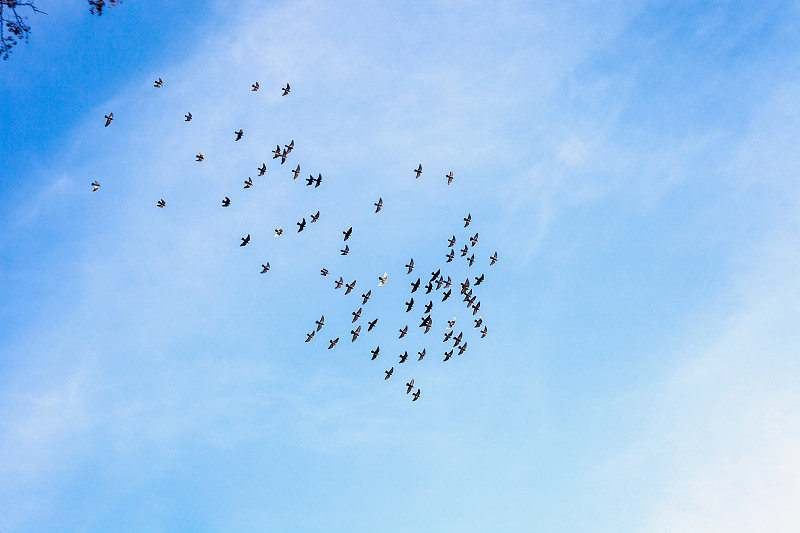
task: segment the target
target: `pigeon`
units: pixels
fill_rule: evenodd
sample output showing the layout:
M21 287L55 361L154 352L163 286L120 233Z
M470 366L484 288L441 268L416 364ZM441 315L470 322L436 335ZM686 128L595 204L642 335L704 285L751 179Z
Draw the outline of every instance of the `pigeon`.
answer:
M447 259L446 263L447 262L448 263L452 261L454 257L454 250L451 250L449 254L446 255Z
M248 188L252 187L252 180L249 176L248 179L244 181L245 185L244 186L245 189Z
M451 330L444 334L444 338L442 342L447 342L452 337L453 333L453 331Z
M414 262L413 258L412 258L409 263L404 266L408 268L408 273L409 275L412 271L414 267Z
M459 349L458 355L462 355L466 349L467 347L467 342L464 342L464 343Z
M310 215L311 219L311 223L317 222L319 218L320 214L320 212L318 211L314 214Z
M426 350L424 349L420 352L418 352L419 357L418 360L419 361L421 361L424 357L426 353Z
M375 318L373 321L369 322L368 323L368 332L372 330L375 326L378 320L378 318Z
M440 274L441 273L441 269L437 269L437 271L431 273L431 282L435 280Z
M481 338L484 338L486 335L488 331L488 329L485 325L482 331L481 329Z
M344 241L348 240L352 233L353 227L352 229L352 225L348 230L343 232L344 237Z
M350 332L353 336L351 342L353 342L357 339L359 335L361 330L361 326L360 326L355 330L351 330L351 332Z
M307 334L307 340L306 338L305 342L308 342L313 339L314 335L315 335L315 331L310 332L312 333Z
M464 332L460 332L459 335L454 338L454 347L459 345L462 339L463 333Z
M294 173L293 179L296 180L299 174L300 170L300 165L298 165L296 169L292 172Z
M294 141L292 139L290 143L291 144L285 145L286 152L287 154L291 152L293 149L294 145Z
M202 153L198 153L196 156L196 161L198 162L202 162L204 158L203 154Z
M161 198L157 204L158 207L161 208L165 207L165 201L162 199Z
M348 255L349 251L349 245L346 245L345 249L340 250L342 256L344 256Z
M316 331L320 331L324 324L324 315L321 315L321 318L317 321L315 321L317 327Z
M385 272L383 276L384 277L379 277L380 282L379 285L379 286L383 286L386 282L388 278L388 274Z
M245 246L249 243L250 239L250 234L248 234L245 238L241 238L242 242L240 245L241 246Z
M448 178L447 183L449 185L451 184L454 178L452 169L445 177Z
M308 179L307 177L307 181L306 186L311 186L314 182L315 181L313 177L313 175L310 175Z
M452 320L448 320L448 325L446 329L451 329L454 325L456 322L456 318L455 316Z
M266 170L266 164L264 163L261 164L263 165L256 170L259 170L259 176L263 176L265 174Z
M317 179L316 180L315 179L316 183L314 187L316 188L320 186L322 179L322 178L321 174L319 174Z
M229 207L230 205L230 199L227 197L225 197L222 202L222 207Z
M468 276L467 279L466 278L465 282L461 283L462 290L461 291L462 294L466 293L466 292L470 285Z
M252 92L255 92L259 90L259 83L257 82L251 85L252 88Z
M154 87L159 88L163 86L163 83L161 78L157 78L159 79L154 82Z
M389 370L385 371L386 376L384 379L386 380L390 378L393 372L393 368L392 366Z
M451 293L451 289L448 289L447 291L443 293L443 297L442 301L444 301L449 297Z
M356 284L356 280L355 280L349 284L346 285L346 290L345 294L349 294L355 286Z
M328 270L324 268L322 269L321 270L321 275L323 276L327 276L329 272L328 271Z
M453 247L456 241L456 237L454 235L452 238L448 240L448 247Z
M408 386L407 393L408 394L409 394L413 388L414 384L414 379L411 379L410 382L406 383L407 388Z
M280 146L278 145L276 145L276 150L272 151L273 155L273 159L275 159L282 156L282 152Z
M333 348L337 343L339 339L339 337L335 338L337 339L331 340L330 339L330 344L328 348L329 349Z
M399 330L400 333L399 338L403 338L406 335L408 327L407 324L403 329Z
M445 352L445 357L444 361L448 361L452 356L453 355L453 351L452 348L449 352Z
M467 259L470 267L473 265L475 258L474 253Z
M407 360L408 356L408 352L406 351L401 355L400 356L399 364L401 364L405 362Z
M418 389L417 390L412 396L413 396L412 402L418 400L420 396L422 390Z
M489 258L491 259L490 266L495 264L495 263L497 260L497 252L496 252Z
M105 127L108 127L113 120L113 112L108 115L105 116L106 120Z
M413 293L418 289L421 282L421 280L419 277L416 281L411 283L412 288L411 293Z
M287 82L286 87L282 88L283 92L282 96L286 96L290 91L290 86Z
M283 232L282 226L279 226L279 228L275 230L275 235L273 236L277 237L281 236ZM326 272L322 275L327 275L327 270L323 269Z
M419 178L422 172L422 165L420 164L418 168L414 170L415 174L416 174L415 178Z
M425 306L425 314L429 314L431 311L433 304L432 300L427 304Z
M426 290L426 294L429 294L433 289L432 283L430 282L425 286Z
M437 279L436 284L437 284L435 290L439 290L444 282L444 281L443 277L441 277Z
M469 239L472 247L473 246L474 247L478 240L478 234L476 231L476 234L472 237Z
M341 277L335 282L336 284L335 289L339 289L340 288L344 285L343 278Z
M482 324L482 317L478 317L480 318L474 320L475 324L474 329L479 329Z
M241 139L243 135L243 130L241 127L238 131L234 132L236 136L235 142Z
M98 190L100 186L99 182L95 181L93 182L92 182L93 192Z
M468 216L462 220L466 221L464 227L466 227L470 224L471 220L471 214L468 214Z
M306 222L305 218L303 218L301 222L296 223L299 227L298 232L300 232L305 228Z
M191 111L185 115L185 121L191 121L192 117Z
M451 278L448 276L447 280L444 281L444 288L446 289L450 287L452 282Z
M375 213L377 213L381 210L382 206L382 198L379 198L379 202L374 204L376 207Z
M262 274L267 272L268 271L270 267L269 263L265 264L267 265L262 264L262 270L261 272Z
M413 296L410 301L411 302L405 302L406 306L407 304L407 308L406 312L409 312L412 308L414 304L414 301Z
M466 244L462 250L461 248L461 257L465 257L468 252L468 248Z
M475 286L479 285L480 284L484 281L484 274L482 274L478 277L475 277Z
M378 356L379 352L379 345L375 350L371 350L372 356L371 360L373 360Z
M369 299L371 295L371 290L370 290L365 294L363 294L361 295L363 299L362 305L366 304Z
M480 309L480 302L477 303L477 304L473 306L473 317Z

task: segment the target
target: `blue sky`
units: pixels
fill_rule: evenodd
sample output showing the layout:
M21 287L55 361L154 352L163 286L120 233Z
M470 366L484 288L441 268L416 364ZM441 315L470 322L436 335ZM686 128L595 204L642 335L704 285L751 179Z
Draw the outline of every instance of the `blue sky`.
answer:
M31 16L32 34L0 69L0 531L213 531L790 532L800 527L800 362L800 233L800 102L800 6L795 2L427 2L390 6L375 2L127 2L93 18L85 1L40 2L47 16ZM484 273L487 281L475 289L489 334L481 340L463 303L432 294L434 327L426 336L417 327L426 298L417 291L415 310L404 313L412 281L440 267L457 282ZM464 354L443 363L445 320L454 316L469 345ZM476 265L443 262L451 234L461 245L477 230ZM350 314L370 287L359 340L350 343ZM315 190L290 177L298 163L302 176L323 174L323 185ZM293 139L296 147L282 167L269 152ZM295 223L319 209L320 220L298 235ZM337 276L358 282L352 295L332 288ZM413 377L423 396L412 404L403 384ZM311 343L302 342L323 312L326 324ZM349 256L339 256L343 231L352 225ZM403 267L412 256L418 268L410 276ZM407 323L411 333L400 341L396 331ZM377 317L378 328L366 334L366 321Z

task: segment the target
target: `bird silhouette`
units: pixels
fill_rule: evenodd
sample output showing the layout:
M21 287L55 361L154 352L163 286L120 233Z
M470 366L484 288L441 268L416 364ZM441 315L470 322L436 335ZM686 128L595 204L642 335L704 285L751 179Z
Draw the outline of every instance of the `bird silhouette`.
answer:
M106 120L105 127L108 127L113 120L114 120L113 116L113 112L111 113L108 114L110 115L105 115Z
M448 361L452 356L453 354L453 350L452 348L449 352L445 352L445 357L444 361Z
M474 329L479 329L482 324L482 317L478 317L480 318L474 320L475 324Z
M474 252L468 259L469 266L470 268L473 264L475 259Z
M345 295L349 294L355 286L356 284L356 280L355 280L349 284L346 285L346 290Z
M478 277L475 277L475 286L480 285L484 280L484 274L482 274Z
M321 275L323 276L327 276L329 272L328 271L328 270L324 268L322 269L321 270Z
M408 272L406 273L410 274L412 271L414 267L414 262L413 258L412 258L409 263L404 266L408 268Z
M165 207L165 201L162 199L161 198L157 204L158 207L161 208Z
M362 305L367 303L371 295L371 290L370 290L365 294L363 294L361 295L363 299Z
M407 393L408 395L414 387L414 379L411 379L410 382L406 383L407 388L408 386Z
M305 342L308 342L313 339L314 335L315 335L315 331L310 332L312 333L307 334L307 340L306 338Z
M346 245L345 249L340 250L342 256L344 256L348 255L349 251L349 245Z
M471 213L470 215L469 213L467 217L463 219L465 223L464 227L466 227L470 224L471 220Z
M335 289L339 289L340 288L344 285L343 278L341 277L335 282L336 284Z
M299 226L298 233L302 231L305 227L306 225L306 221L304 217L301 222L295 223Z
M452 261L454 257L454 250L451 250L449 254L446 255L447 260L446 262L448 263Z
M496 261L497 263L497 252L496 252L489 258L491 259L490 266L495 264Z
M446 329L451 329L454 325L456 322L456 318L455 316L452 320L448 320L448 325Z
M426 353L426 349L424 347L423 349L420 353L419 351L418 353L419 356L418 361L420 361L424 358Z
M381 210L383 202L382 203L382 198L379 198L379 201L373 205L377 206L376 207L375 213L377 213Z
M458 355L462 355L466 349L467 347L467 342L464 342L464 343L459 349Z
M279 228L275 230L275 235L273 236L277 237L281 236L283 232L282 226L279 227ZM327 271L328 270L322 269L325 270L325 274L322 275L327 275Z
M242 242L240 245L241 246L246 246L250 241L250 234L247 234L247 236L243 238L241 238Z
M189 113L185 114L185 121L191 121L192 117L192 116L191 112L187 112Z
M273 155L273 159L275 159L282 156L282 151L279 145L276 145L276 150L272 151Z
M480 302L479 302L473 306L473 316L478 313L478 312L480 309Z
M251 85L252 88L252 92L255 92L259 90L259 83L257 82Z
M290 91L290 85L287 83L285 87L281 89L284 91L282 95L282 96L286 96Z
M157 78L159 79L154 82L154 87L159 88L163 86L163 83L161 78Z
M486 335L488 331L487 325L486 327L485 325L482 331L481 329L481 338L484 338Z
M374 328L378 321L378 317L373 320L374 321L368 322L368 332L372 330Z
M412 309L414 304L414 301L413 296L410 301L411 302L405 302L405 303L407 306L406 312L408 312Z
M235 142L241 139L243 135L243 129L240 128L238 131L234 132L236 136Z
M351 330L350 332L353 336L351 342L353 342L357 339L359 335L361 330L361 326L360 326L355 330Z
M385 272L383 276L384 277L379 277L380 282L379 285L379 286L383 286L386 282L388 278L388 274Z
M316 331L318 331L323 327L324 323L324 315L321 315L321 318L317 321L315 321L317 327Z
M451 184L454 178L452 169L449 173L450 174L445 175L446 178L448 178L447 183L449 185Z
M431 311L433 304L432 300L427 304L425 306L425 314L429 314Z
M433 289L432 283L430 282L425 285L426 293L427 294L429 294Z
M461 251L461 257L465 257L466 256L468 252L468 248L466 244L463 249L459 250Z
M314 187L315 188L319 187L322 181L322 177L321 174L319 174L315 181L316 183Z
M248 179L244 181L245 185L244 186L245 189L248 188L252 187L252 180L249 176Z
M266 170L266 164L264 163L261 164L263 165L256 170L259 170L259 176L263 176L265 174Z
M418 400L420 396L422 390L418 389L417 390L412 396L413 396L412 402Z
M294 140L291 140L290 144L286 145L285 146L285 147L287 154L291 152L293 150L294 144Z
M375 350L371 350L372 357L371 360L374 360L379 354L379 348L381 347L377 346Z
M98 190L100 187L100 186L99 182L95 181L93 182L92 182L93 192Z
M300 165L298 165L296 169L293 172L294 176L293 177L294 180L296 180L299 174L300 170Z
M196 156L196 160L197 162L201 162L204 160L204 156L202 153L198 153Z
M270 266L268 262L266 265L262 264L262 270L261 272L262 274L267 272L270 268Z
M473 246L474 247L478 240L478 234L476 231L476 234L472 237L470 237L470 242L472 247Z
M402 353L400 356L399 364L405 363L408 357L408 353L406 350L403 355Z
M408 328L407 324L403 329L399 330L400 333L399 338L403 338L406 335Z
M356 322L360 317L363 308L360 308L356 311L351 313L353 316L352 323Z
M448 239L448 247L453 247L456 241L456 237L454 236L453 235L451 239Z
M413 293L419 288L421 281L421 280L419 277L416 281L411 283L411 287L412 287L411 293Z
M392 366L389 370L385 371L386 376L384 379L386 380L390 378L393 372L393 368Z
M337 339L331 340L330 339L330 344L328 348L329 349L333 348L338 342L339 341L339 337L335 338Z
M415 178L419 178L422 172L422 166L423 165L419 164L418 168L414 170L415 174Z
M450 297L451 293L451 291L449 288L447 291L443 293L443 297L442 300L443 302Z
M353 230L352 225L348 230L343 232L344 237L344 241L347 241L351 235Z
M320 213L318 210L315 214L310 215L311 217L311 221L309 222L313 223L318 221L320 214Z
M451 338L453 334L453 330L450 330L444 334L444 338L442 342L447 342Z

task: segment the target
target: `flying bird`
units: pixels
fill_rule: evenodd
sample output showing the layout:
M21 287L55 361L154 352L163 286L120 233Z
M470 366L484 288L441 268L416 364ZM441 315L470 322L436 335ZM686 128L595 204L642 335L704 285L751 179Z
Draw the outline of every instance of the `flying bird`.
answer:
M252 88L252 92L255 92L259 90L259 83L257 82L251 85Z
M403 338L406 335L408 327L407 324L403 329L399 330L400 333L399 338Z
M461 252L461 257L465 257L468 252L468 248L466 244L465 244L464 248L460 250Z
M348 240L352 233L353 227L352 229L352 225L348 230L343 232L344 237L344 241Z
M411 283L412 288L411 293L413 293L418 289L421 282L421 280L419 277L416 281Z
M496 252L489 258L491 259L490 266L495 264L495 263L497 260L497 252Z
M433 289L432 283L430 281L429 283L425 285L426 293L427 294L429 294Z
M474 329L479 329L482 324L482 317L478 317L480 318L474 320L475 324Z
M392 366L389 370L385 371L386 376L384 379L386 380L390 378L393 372L393 368Z
M444 281L444 288L446 289L450 287L452 282L452 281L449 275L447 279L447 280Z
M407 360L408 356L408 352L406 350L403 355L402 353L399 357L400 357L399 364L401 364L405 362Z
M306 186L311 186L314 182L315 181L313 177L313 175L310 175L308 179L307 177L307 181Z
M473 317L479 311L480 307L480 302L479 302L473 306Z
M408 386L407 393L408 394L409 394L413 388L414 384L414 379L411 379L410 382L406 383L407 388Z
M462 355L466 349L467 347L467 342L464 342L464 343L459 349L458 355Z
M423 349L420 353L419 351L418 353L419 356L418 361L421 361L424 357L426 353L426 349L424 347Z
M299 163L297 167L293 172L294 174L293 179L296 180L299 174L300 170L300 166Z
M474 252L468 259L469 266L470 268L473 264L475 259Z
M444 338L442 342L447 342L451 338L453 334L453 330L451 330L444 334Z
M348 255L349 251L349 245L346 245L345 249L340 250L342 256L344 256Z
M236 137L235 141L237 141L241 139L243 135L243 129L241 128L237 131L233 133L237 136Z
M324 268L322 269L321 270L321 275L323 276L327 276L329 272L328 271L328 270Z
M405 302L406 306L407 304L407 308L406 312L408 312L412 309L414 304L414 301L413 296L410 301L411 302Z
M323 327L324 323L324 315L321 315L321 318L317 321L315 321L317 327L316 331L318 332Z
M307 340L306 338L305 342L308 342L313 339L314 335L315 335L315 331L310 332L312 333L307 334Z
M276 150L272 151L273 155L273 159L277 158L282 156L282 152L280 146L278 145L276 145Z
M288 155L289 151L286 149L284 149L281 154L281 165L285 163L287 155Z
M335 289L339 289L340 288L344 285L343 279L344 278L340 277L339 280L335 281L336 287L335 285Z
M470 224L471 220L471 214L468 214L468 216L462 220L466 221L464 227L466 227Z
M449 352L445 352L445 357L444 361L448 361L452 356L453 355L453 351L452 348Z
M316 214L309 215L311 216L311 221L309 222L313 223L318 221L320 214L319 210L318 212L317 210Z
M456 237L453 235L454 236L450 239L448 239L448 247L453 247L456 241Z
M455 316L452 320L448 320L448 325L446 329L451 329L454 325L456 322L456 318Z
M359 308L356 312L352 312L353 318L351 323L353 323L357 321L360 317L363 308Z
M441 273L441 269L437 269L437 271L431 273L431 282L435 280L440 274Z
M282 226L279 227L279 228L275 230L275 235L273 236L277 237L281 236L283 232ZM323 269L325 273L322 275L327 275L327 270Z
M446 262L448 263L452 261L454 257L454 250L451 250L449 254L446 255L447 260Z
M256 170L259 170L259 176L263 176L265 174L266 170L266 164L264 163L261 164L263 165Z
M379 345L375 350L371 350L372 356L371 360L373 360L378 356L379 352Z
M240 245L241 246L246 246L250 241L250 234L247 234L247 236L243 238L241 238L242 242Z
M361 326L360 326L355 330L351 330L351 332L350 332L353 336L351 342L353 342L357 339L359 334L360 334L361 328Z
M363 294L361 295L363 299L362 305L366 304L369 299L371 295L371 290L370 290L365 294Z
M262 269L261 274L266 273L270 268L270 266L268 262L266 265L262 264Z
M418 389L417 390L412 396L413 396L412 402L418 400L420 396L422 390Z
M113 120L113 112L108 115L105 115L106 120L105 127L108 127Z
M339 341L339 337L335 338L337 339L331 340L330 339L330 344L328 348L329 349L333 348L337 343Z
M296 223L299 227L298 232L300 232L304 229L306 225L306 221L304 217L301 222Z
M316 181L316 183L314 187L315 188L319 187L322 181L322 177L320 173L315 181Z
M482 331L481 329L481 338L484 338L486 335L488 331L488 329L485 325Z
M478 277L475 277L475 286L479 285L483 282L484 278L484 274L482 274Z
M427 304L425 306L425 314L429 314L431 311L433 304L432 300Z
M191 111L185 115L185 121L191 121L192 117Z
M376 207L375 213L377 213L381 210L382 206L382 198L379 197L379 201L373 205L377 206Z
M478 239L478 234L476 231L476 234L472 237L470 238L471 246L473 246L477 243Z
M291 152L293 149L294 145L294 141L292 139L290 143L291 144L285 145L286 151L287 154Z
M451 289L448 289L447 291L443 293L443 297L442 301L444 302L451 294Z
M356 284L356 280L355 280L349 284L346 285L346 290L345 295L349 294L355 286Z
M443 277L439 277L436 282L436 286L435 290L439 290L444 282L444 281Z
M95 181L93 182L92 182L93 192L99 189L100 185L99 182Z
M408 268L408 273L409 275L412 271L414 267L414 262L413 258L412 258L409 263L404 266Z
M375 326L378 320L378 318L375 318L373 321L369 322L368 323L368 332L372 330Z
M454 178L452 169L445 177L448 178L447 183L449 185L451 184Z
M379 285L379 286L383 286L386 282L388 278L388 274L385 272L383 276L384 277L379 277L380 282Z
M203 154L202 153L198 153L196 156L196 161L198 162L202 162L204 158Z
M154 82L154 87L159 88L163 86L163 83L161 78L157 78L159 79Z
M432 325L432 319L429 315L423 317L419 326L420 327L424 327Z
M454 347L459 345L462 339L463 333L464 332L460 332L459 335L454 338Z
M422 165L420 164L417 169L414 170L415 174L416 174L415 178L419 178L422 172Z
M249 176L248 179L244 181L244 189L252 187L252 180Z
M286 96L290 91L290 86L287 82L286 87L282 88L283 92L282 96Z
M157 204L158 207L161 208L165 207L165 201L162 199L161 198Z

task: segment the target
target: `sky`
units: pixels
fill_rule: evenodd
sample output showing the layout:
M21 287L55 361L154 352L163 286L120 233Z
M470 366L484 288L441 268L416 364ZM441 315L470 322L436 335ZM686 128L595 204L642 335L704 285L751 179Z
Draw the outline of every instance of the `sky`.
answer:
M0 74L0 532L96 531L499 532L795 532L800 526L800 185L800 2L412 2L217 1L125 2L96 18L83 1L39 1L45 15L30 15L31 40L14 48ZM410 294L410 283L439 269L453 279L453 297L442 303L443 289ZM444 362L446 321L454 317L468 347ZM459 282L485 274L474 292L482 306L475 317L462 301ZM446 264L450 236L462 247L479 231L471 268L459 254ZM433 301L431 333L417 327L426 301ZM358 283L349 296L333 285L338 277ZM295 141L284 165L270 151ZM298 234L296 223L318 211L321 217ZM413 378L422 396L413 403L404 383ZM309 343L303 341L324 313L326 323ZM479 315L489 331L484 339L472 325ZM320 174L321 187L305 187L305 176Z

